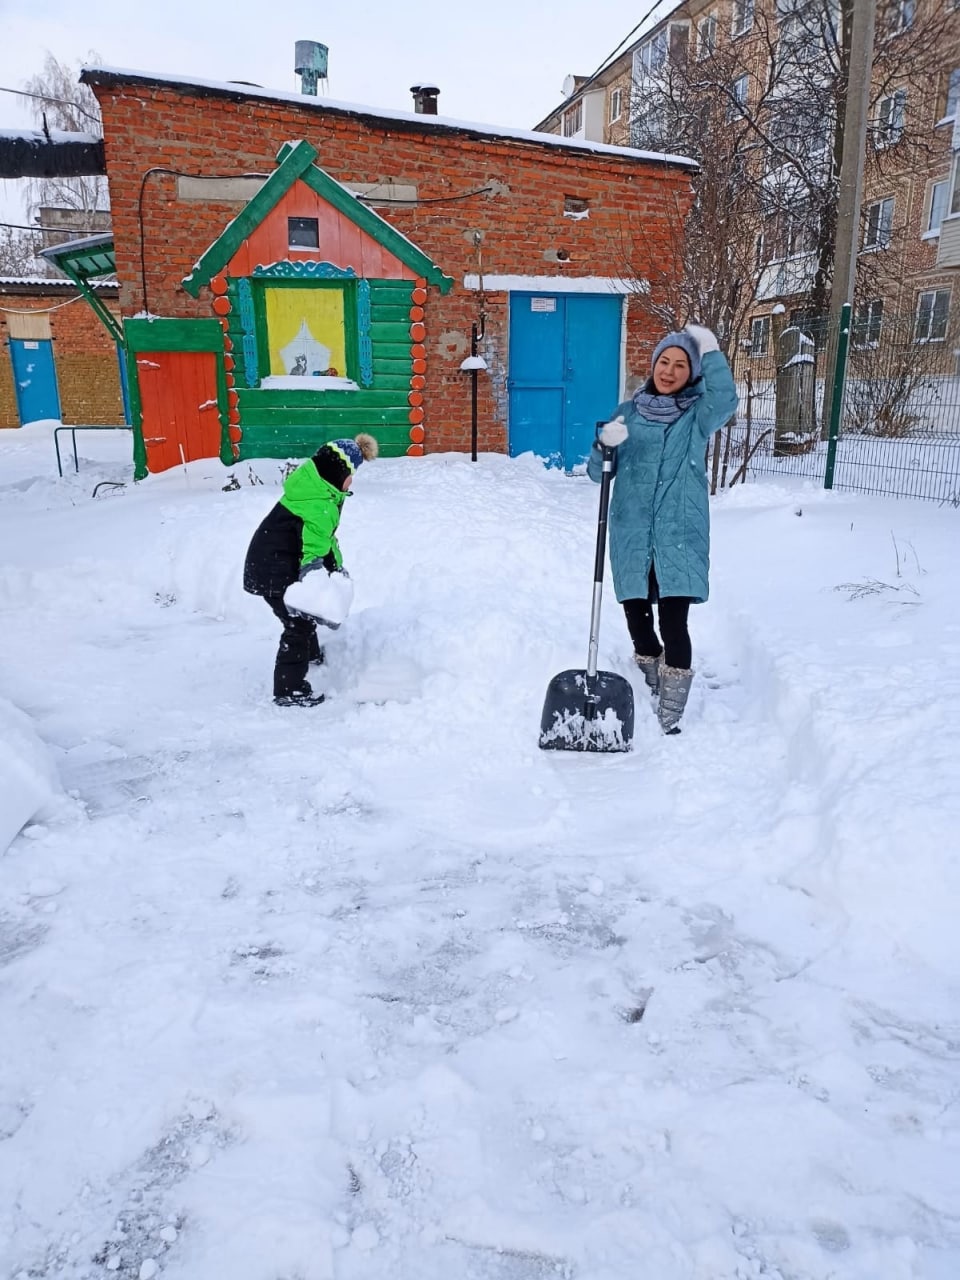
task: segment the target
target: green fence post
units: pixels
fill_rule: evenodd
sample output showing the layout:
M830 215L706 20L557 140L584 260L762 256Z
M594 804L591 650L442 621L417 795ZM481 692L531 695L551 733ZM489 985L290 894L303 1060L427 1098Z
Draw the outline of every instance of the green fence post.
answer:
M852 305L846 302L842 307L835 360L826 465L824 480L824 488L830 490L833 486L836 460L837 444L839 436L851 321Z

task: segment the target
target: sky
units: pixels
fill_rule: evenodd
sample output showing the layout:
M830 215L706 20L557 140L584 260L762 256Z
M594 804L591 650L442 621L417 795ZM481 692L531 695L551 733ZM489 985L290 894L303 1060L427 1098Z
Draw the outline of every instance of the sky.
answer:
M412 109L410 85L429 79L440 86L440 114L482 123L530 128L559 104L566 75L592 73L644 16L654 1L592 0L586 22L583 0L557 0L547 9L535 0L487 0L481 8L438 0L423 0L414 8L385 0L336 7L316 6L315 18L293 6L264 6L260 0L236 0L228 7L205 0L167 0L161 5L131 5L128 0L92 0L80 6L71 0L0 0L0 87L16 89L41 66L48 50L63 62L80 65L94 49L101 63L146 71L192 75L215 80L248 80L276 90L299 90L293 67L296 39L315 39L330 49L328 97L384 108ZM0 128L15 128L31 124L24 100L0 92ZM13 184L0 181L0 216L10 221L21 205Z

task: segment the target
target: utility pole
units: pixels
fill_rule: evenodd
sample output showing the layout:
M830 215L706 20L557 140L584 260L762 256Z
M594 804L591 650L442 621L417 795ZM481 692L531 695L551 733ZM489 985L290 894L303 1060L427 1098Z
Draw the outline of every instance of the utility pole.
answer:
M860 219L872 72L877 0L847 0L852 9L846 95L834 249L834 268L830 300L828 350L834 350L844 304L853 303L860 232ZM827 439L829 407L833 400L834 360L828 356L823 405L823 438Z

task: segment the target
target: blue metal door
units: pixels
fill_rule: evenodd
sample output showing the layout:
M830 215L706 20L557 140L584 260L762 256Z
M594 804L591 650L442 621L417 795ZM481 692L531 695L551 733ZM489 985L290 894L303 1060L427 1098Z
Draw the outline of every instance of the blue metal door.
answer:
M511 295L509 367L509 449L512 457L530 451L568 470L584 460L592 443L596 421L608 415L618 401L622 299L611 295L515 293Z
M18 339L10 338L10 346L20 425L44 419L60 419L60 406L51 339Z

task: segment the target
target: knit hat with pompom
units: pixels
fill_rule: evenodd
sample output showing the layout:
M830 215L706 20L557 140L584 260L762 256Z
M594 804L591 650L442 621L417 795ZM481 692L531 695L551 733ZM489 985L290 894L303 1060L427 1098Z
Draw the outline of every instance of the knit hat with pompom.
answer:
M346 438L334 440L321 447L312 458L320 476L338 490L342 490L345 479L354 474L363 461L378 457L379 448L376 440L368 434L362 433L352 439Z

